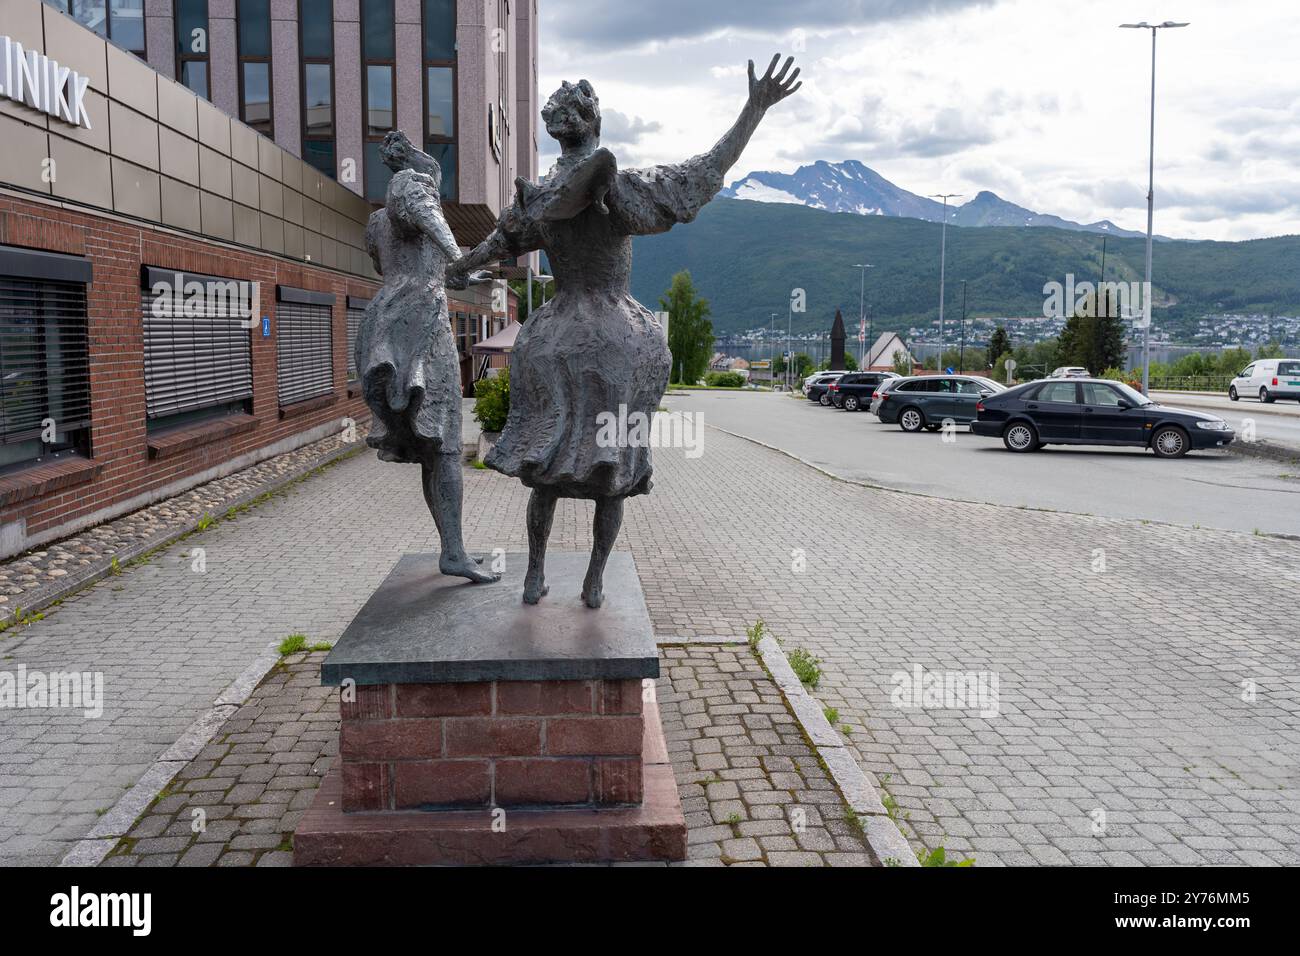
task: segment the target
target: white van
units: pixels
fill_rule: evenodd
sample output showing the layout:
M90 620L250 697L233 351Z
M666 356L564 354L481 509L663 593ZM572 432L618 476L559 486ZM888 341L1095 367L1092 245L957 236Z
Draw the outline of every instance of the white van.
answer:
M1257 397L1261 402L1270 403L1279 398L1300 400L1300 359L1260 359L1253 362L1238 374L1231 382L1228 393L1231 400L1236 401L1243 396Z

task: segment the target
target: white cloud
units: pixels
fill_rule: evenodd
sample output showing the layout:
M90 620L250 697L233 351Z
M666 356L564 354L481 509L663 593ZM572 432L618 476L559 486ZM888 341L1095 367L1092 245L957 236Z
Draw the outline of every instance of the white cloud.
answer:
M770 112L728 181L760 168L786 171L813 160L860 159L894 182L917 193L992 191L1023 206L1084 222L1107 218L1130 230L1145 228L1150 35L1116 28L1134 17L1131 0L903 3L899 0L747 0L592 5L588 0L542 0L541 64L543 97L563 79L589 78L597 87L607 119L607 139L623 166L678 161L708 148L732 123L746 95L745 62L752 57L761 69L774 51L789 52L792 35L801 42L802 90ZM1300 232L1300 197L1290 185L1300 164L1300 84L1293 67L1300 26L1289 1L1259 0L1248 11L1212 0L1181 0L1138 12L1157 22L1169 18L1192 21L1189 28L1160 34L1158 58L1156 169L1156 231L1186 238L1236 239ZM608 132L611 109L629 122L616 139Z

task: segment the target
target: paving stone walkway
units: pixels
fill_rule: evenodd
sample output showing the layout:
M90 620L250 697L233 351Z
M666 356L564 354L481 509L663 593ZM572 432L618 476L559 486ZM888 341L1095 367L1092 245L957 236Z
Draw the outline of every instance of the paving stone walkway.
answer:
M1295 637L1300 543L1263 537L940 500L837 482L773 451L709 429L703 457L659 450L654 494L630 500L620 547L633 551L657 633L679 637L736 635L761 615L788 649L807 647L825 672L817 696L856 729L849 739L863 766L895 799L917 846L976 857L978 865L1053 863L1300 863L1300 668ZM0 710L0 862L54 862L256 655L294 631L332 642L403 552L429 549L434 539L412 468L378 462L368 454L341 463L265 504L69 599L43 622L0 636L0 667L104 672L107 701L98 721L67 712ZM466 539L479 552L524 548L525 489L497 473L466 469ZM961 698L901 707L894 675L938 671L998 678L997 712L984 714ZM587 549L591 504L565 501L556 511L552 548ZM197 543L206 550L206 570L195 571L188 550Z
M117 557L124 564L126 555L165 537L189 530L205 517L219 518L228 511L329 460L363 437L366 431L354 429L348 436L343 431L177 495L46 546L31 550L0 563L0 619L32 609L34 597Z
M840 796L803 735L777 687L745 645L700 645L662 649L663 674L656 689L688 826L688 865L791 866L870 865L876 864ZM100 865L108 867L153 866L290 866L293 831L337 752L338 714L337 689L319 686L319 668L324 652L291 655L272 671L243 706L225 722L208 746L178 774Z

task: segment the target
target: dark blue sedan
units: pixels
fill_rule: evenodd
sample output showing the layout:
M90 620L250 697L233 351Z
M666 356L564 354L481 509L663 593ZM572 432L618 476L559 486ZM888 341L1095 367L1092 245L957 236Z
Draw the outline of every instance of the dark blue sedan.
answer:
M1029 452L1049 444L1111 445L1149 447L1161 458L1178 458L1192 449L1226 447L1236 436L1225 420L1209 414L1160 405L1121 382L1097 379L1048 379L1025 384L981 400L971 429L974 434L1001 438L1010 452Z

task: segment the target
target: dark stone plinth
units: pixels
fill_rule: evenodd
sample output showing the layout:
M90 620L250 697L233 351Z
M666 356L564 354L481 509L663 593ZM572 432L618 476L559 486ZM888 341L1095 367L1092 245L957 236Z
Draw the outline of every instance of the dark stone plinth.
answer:
M294 865L312 866L481 865L683 860L686 855L686 827L656 705L647 704L642 760L645 800L638 806L568 809L448 811L344 812L341 775L337 767L329 771L294 834Z
M614 680L658 677L659 665L651 625L631 553L617 551L609 556L604 585L605 605L597 611L586 607L579 598L589 556L582 553L551 553L546 558L546 579L551 592L536 605L524 605L520 597L528 555L507 553L502 581L494 584L472 584L438 574L436 554L406 554L363 607L322 664L322 683L335 686L350 678L358 685L536 680Z

